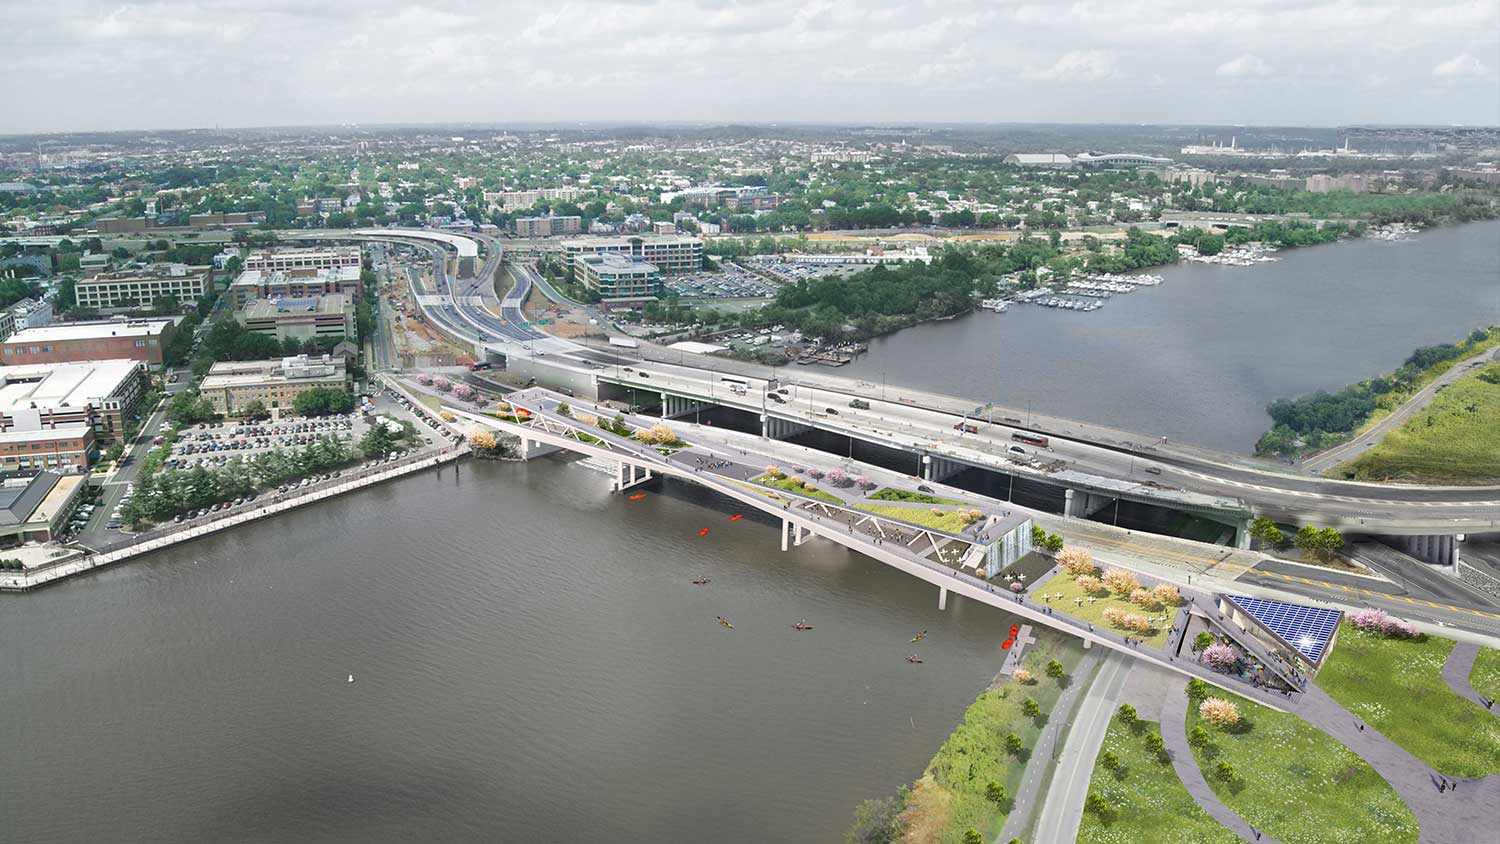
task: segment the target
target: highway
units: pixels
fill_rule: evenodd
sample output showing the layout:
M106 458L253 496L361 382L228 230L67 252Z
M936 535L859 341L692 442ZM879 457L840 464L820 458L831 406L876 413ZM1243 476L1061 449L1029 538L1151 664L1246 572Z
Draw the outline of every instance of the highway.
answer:
M1500 531L1500 488L1406 486L1348 482L1312 477L1256 459L1182 444L1170 444L1102 426L1037 416L903 387L883 387L798 367L771 368L644 347L631 353L614 347L595 348L551 336L527 325L522 306L533 285L549 292L533 269L517 263L504 264L500 242L488 238L486 261L473 280L454 280L447 274L444 245L420 240L422 232L402 233L402 240L425 247L433 256L434 292L418 299L436 326L457 338L507 355L547 356L548 363L627 387L699 397L761 415L770 414L909 450L919 449L960 462L1019 474L1042 473L1059 483L1198 509L1251 512L1288 523L1339 527L1346 531L1405 534ZM494 276L508 266L514 283L494 312ZM1016 433L1042 434L1050 442L1041 451L1012 440ZM724 378L734 377L745 385L744 394L732 393ZM953 428L966 420L980 431L961 434ZM867 410L848 406L856 397L871 405Z

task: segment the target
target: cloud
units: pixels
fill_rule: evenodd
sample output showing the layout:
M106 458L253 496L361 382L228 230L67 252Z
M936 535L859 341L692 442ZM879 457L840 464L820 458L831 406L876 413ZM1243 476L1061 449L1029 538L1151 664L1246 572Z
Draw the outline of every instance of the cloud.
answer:
M1111 76L1114 72L1114 59L1110 53L1098 50L1074 51L1063 54L1049 67L1026 70L1025 78L1036 80L1081 81L1095 81Z
M1432 75L1443 78L1483 77L1489 75L1489 70L1482 62L1466 52L1438 64L1432 69Z
M1216 75L1229 78L1262 77L1270 75L1272 71L1270 66L1258 56L1247 53L1218 66L1215 71Z

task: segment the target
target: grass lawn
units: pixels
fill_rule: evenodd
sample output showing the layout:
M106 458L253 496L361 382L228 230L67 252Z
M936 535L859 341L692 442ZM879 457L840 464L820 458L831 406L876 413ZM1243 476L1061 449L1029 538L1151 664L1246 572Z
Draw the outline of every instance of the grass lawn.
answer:
M1500 772L1500 719L1452 691L1441 678L1441 669L1455 642L1429 635L1416 640L1397 640L1365 633L1345 622L1339 629L1336 644L1316 678L1317 685L1388 738L1440 772L1455 776L1478 777Z
M442 404L442 400L435 396L422 392L413 390L413 393L421 404L433 411L435 413L441 410Z
M1156 722L1137 721L1134 731L1116 717L1112 718L1091 778L1089 790L1103 797L1111 810L1105 820L1090 812L1085 812L1076 839L1079 844L1136 844L1140 842L1172 842L1176 844L1240 844L1241 839L1226 829L1206 813L1186 790L1170 763L1163 763L1145 747L1143 735L1160 730ZM1114 752L1121 763L1117 771L1106 770L1101 761L1105 752Z
M1500 649L1490 648L1481 648L1469 677L1470 686L1490 700L1500 700Z
M885 487L866 497L871 499L926 504L939 504L955 506L962 506L962 502L942 498L924 493L910 491L889 487Z
M853 505L858 509L949 533L958 534L971 522L958 512L946 510L936 513L925 507L905 507L897 505L886 505L863 503L857 503Z
M974 827L989 841L997 834L1010 807L1009 800L999 806L987 799L984 792L991 781L1002 784L1008 798L1018 791L1025 771L1027 751L1033 747L1044 724L1027 717L1020 711L1028 698L1037 700L1044 717L1052 711L1062 687L1044 673L1050 659L1058 659L1071 677L1083 652L1077 639L1041 632L1022 660L1036 679L1025 685L1011 681L979 695L910 791L902 817L907 833L901 840L906 844L960 844L965 831ZM1022 738L1022 755L1010 755L1005 748L1005 738L1013 732Z
M1128 599L1105 590L1095 594L1096 601L1092 605L1087 602L1088 596L1066 572L1061 572L1032 593L1034 600L1040 593L1053 594L1061 592L1064 598L1052 600L1047 606L1056 607L1058 612L1065 613L1092 623L1100 627L1128 635L1154 647L1164 647L1171 624L1155 626L1149 633L1128 631L1104 620L1103 613L1107 607L1113 606L1132 613L1154 616L1166 615L1169 622L1175 617L1178 607L1167 607L1153 611L1143 609L1131 603ZM1081 606L1075 606L1074 599L1081 597L1086 599Z
M832 503L840 504L844 503L842 499L815 487L806 486L802 479L790 476L777 480L766 474L753 478L752 482L790 492L799 493L803 495Z
M1500 450L1494 446L1500 439L1500 384L1488 383L1477 376L1484 371L1500 372L1500 366L1471 372L1450 385L1425 408L1400 427L1390 432L1373 448L1330 471L1329 476L1342 477L1352 472L1358 479L1412 482L1467 483L1492 483L1500 478Z
M1353 844L1417 842L1418 822L1391 786L1355 753L1305 721L1216 689L1211 696L1229 699L1238 705L1242 721L1234 731L1226 731L1200 719L1196 705L1190 706L1185 727L1190 732L1199 725L1212 736L1209 746L1192 751L1210 786L1225 804L1249 823L1287 844ZM1226 783L1215 774L1221 761L1232 766L1236 779Z

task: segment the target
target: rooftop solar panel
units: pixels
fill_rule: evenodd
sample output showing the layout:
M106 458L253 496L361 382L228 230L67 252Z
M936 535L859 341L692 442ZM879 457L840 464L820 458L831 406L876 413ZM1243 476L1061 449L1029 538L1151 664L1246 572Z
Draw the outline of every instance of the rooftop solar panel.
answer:
M1335 631L1341 615L1340 611L1243 596L1228 596L1237 605L1305 656L1315 665L1319 663Z

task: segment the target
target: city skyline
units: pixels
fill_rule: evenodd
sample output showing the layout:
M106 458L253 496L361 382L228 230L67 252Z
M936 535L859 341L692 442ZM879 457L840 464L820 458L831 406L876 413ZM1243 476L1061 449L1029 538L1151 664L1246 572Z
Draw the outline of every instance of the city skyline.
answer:
M1392 2L1231 3L1206 11L1185 2L1068 5L955 3L916 7L895 3L700 3L695 5L578 3L542 8L440 1L417 7L393 3L145 3L117 6L90 0L72 0L57 6L11 8L0 44L6 76L27 83L0 126L0 133L348 124L533 123L1188 123L1193 125L1500 124L1500 5L1483 2L1440 2L1413 13Z

